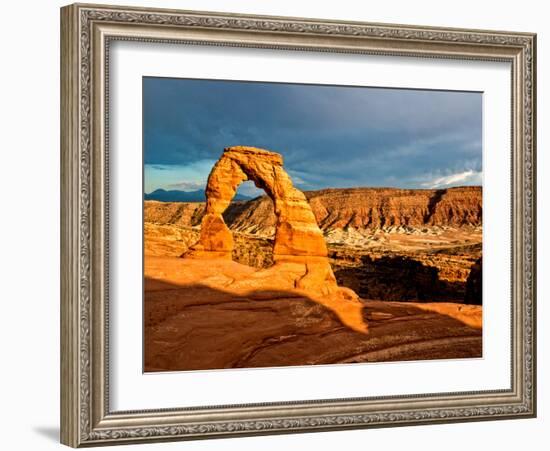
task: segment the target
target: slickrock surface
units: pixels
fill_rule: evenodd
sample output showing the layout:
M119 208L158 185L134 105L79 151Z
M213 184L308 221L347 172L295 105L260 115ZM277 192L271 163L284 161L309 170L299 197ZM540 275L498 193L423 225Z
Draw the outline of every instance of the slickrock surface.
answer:
M347 311L337 305L323 304L322 299L317 299L296 291L280 289L281 280L270 280L276 286L269 289L269 284L242 286L235 286L234 279L252 279L257 270L228 260L198 260L163 257L148 257L145 268L145 371L166 371L299 365L482 357L481 307L453 304L425 303L419 304L361 300L359 309L352 303ZM369 333L362 333L345 324L359 314L369 325Z

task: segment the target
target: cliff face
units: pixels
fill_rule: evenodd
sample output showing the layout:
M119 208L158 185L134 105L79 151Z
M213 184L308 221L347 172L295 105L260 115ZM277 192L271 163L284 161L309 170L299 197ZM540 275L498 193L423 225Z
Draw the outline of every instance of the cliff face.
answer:
M351 226L355 228L380 229L399 227L420 228L426 226L445 226L458 227L468 225L480 225L482 211L480 187L460 187L441 190L413 190L378 188L361 188L317 191L309 193L309 200L321 226L325 230L340 228L344 229Z
M223 215L226 222L232 230L252 234L256 234L266 236L272 236L275 232L276 218L274 212L274 208L272 200L267 196L263 196L247 202L241 203L232 203L224 213ZM314 214L317 220L317 216L314 209L312 208Z
M384 188L363 188L333 189L305 192L319 226L325 232L341 229L345 230L351 228L373 231L380 230L401 230L420 229L434 227L449 227L482 226L482 190L480 186L443 189L415 190ZM224 213L224 219L231 229L240 232L270 236L274 233L276 220L271 199L267 195L245 202L233 202ZM204 203L173 203L145 202L145 221L193 226L199 225L204 211Z
M412 190L375 188L330 189L305 193L320 227L324 232L341 229L346 230L350 228L374 231L378 230L421 229L427 227L451 227L480 226L482 222L482 187L460 187L440 190ZM272 201L266 196L241 204L233 204L226 212L225 216L232 229L243 232L272 235L275 225Z
M436 190L430 199L429 206L430 214L426 221L431 225L445 224L457 227L468 225L479 226L482 224L482 190L480 186L474 187L462 187L443 190Z

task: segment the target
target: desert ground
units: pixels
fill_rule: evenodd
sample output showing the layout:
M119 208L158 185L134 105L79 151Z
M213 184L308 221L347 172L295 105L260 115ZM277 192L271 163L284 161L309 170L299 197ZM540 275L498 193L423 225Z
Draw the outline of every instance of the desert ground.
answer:
M222 217L233 234L234 246L229 259L198 259L184 258L199 239L206 206L205 202L170 202L144 201L145 325L145 371L168 371L431 359L473 358L482 356L481 266L482 262L482 195L480 187L459 187L450 189L416 190L381 188L329 189L304 193L327 245L329 262L343 297L317 295L312 291L296 290L285 270L293 264L274 265L273 251L276 219L272 200L267 196L245 201L231 202ZM358 297L348 297L345 290L355 293Z

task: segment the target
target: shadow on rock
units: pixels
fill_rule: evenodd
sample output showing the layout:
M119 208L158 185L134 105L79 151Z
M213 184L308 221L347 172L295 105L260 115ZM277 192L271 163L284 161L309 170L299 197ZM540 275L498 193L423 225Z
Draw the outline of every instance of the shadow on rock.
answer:
M482 305L482 256L476 262L472 268L466 282L466 291L464 301L467 305L468 304Z
M439 278L438 268L425 265L414 259L402 256L384 256L376 259L368 255L361 258L362 263L360 267L342 268L335 271L335 275L339 284L351 288L363 298L390 301L446 301L463 302L465 294L465 283L448 281Z
M424 311L406 303L362 302L362 315L369 323L369 334L360 333L346 326L335 312L297 291L257 290L244 293L234 293L200 284L178 285L155 279L146 278L144 310L144 368L145 372L267 367L345 363L475 357L481 357L481 332L445 315Z

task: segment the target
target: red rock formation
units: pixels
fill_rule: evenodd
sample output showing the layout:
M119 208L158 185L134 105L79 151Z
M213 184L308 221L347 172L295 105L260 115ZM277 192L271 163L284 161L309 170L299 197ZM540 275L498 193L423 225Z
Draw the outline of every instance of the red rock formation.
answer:
M430 201L432 206L427 220L430 225L434 225L443 224L449 226L459 227L469 225L477 226L482 224L482 194L481 187L475 186L473 187L463 187L440 190L436 190Z
M224 149L224 153L215 165L208 179L206 190L207 201L205 215L202 221L200 240L189 255L193 257L206 256L211 252L220 257L222 253L229 259L233 248L233 241L231 233L226 225L222 215L235 195L237 187L245 180L252 180L256 186L265 190L274 203L274 214L276 218L276 228L274 248L273 252L275 260L288 257L305 256L310 257L327 257L327 249L322 233L318 227L310 207L303 193L295 188L282 166L282 156L276 153L251 147L237 146Z

